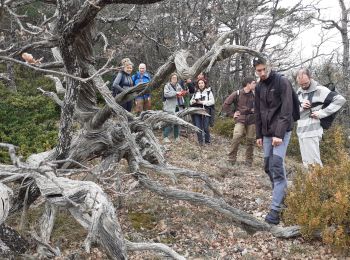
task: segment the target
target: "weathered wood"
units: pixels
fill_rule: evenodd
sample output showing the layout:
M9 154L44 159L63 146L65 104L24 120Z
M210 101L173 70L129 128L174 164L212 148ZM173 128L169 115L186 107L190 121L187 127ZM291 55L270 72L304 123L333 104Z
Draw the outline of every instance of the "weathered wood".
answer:
M9 213L10 207L10 202L11 198L13 195L13 193L11 189L5 185L1 183L0 184L0 225L5 221Z
M165 254L170 256L174 259L179 260L185 260L186 258L180 255L169 247L163 244L159 243L139 243L131 242L126 240L126 242L127 250L132 251L140 251L144 250L159 251L165 253Z
M187 169L185 169L170 165L156 165L145 162L141 162L140 165L145 168L148 169L152 169L159 173L161 173L165 174L169 176L175 181L176 181L177 177L184 176L189 178L202 180L215 195L220 197L223 195L222 194L219 189L217 184L212 180L210 180L208 176L206 174L197 172Z
M16 255L24 253L28 249L29 245L28 243L18 232L11 228L6 226L2 223L0 226L0 257L7 257Z
M144 174L140 173L135 173L135 176L142 186L147 189L167 198L187 201L194 204L198 205L202 205L218 211L229 217L239 226L245 230L250 233L254 233L258 231L270 231L271 227L270 225L257 219L253 216L241 210L235 208L229 205L222 199L218 199L210 197L200 193L181 190L174 188L166 187L162 185L158 182L154 181L149 178Z
M39 180L38 185L39 189L43 191L47 191L46 183L52 186L52 183L56 184L55 194L46 194L46 200L53 206L62 206L67 208L73 216L82 226L88 230L88 235L84 243L86 251L90 252L91 242L99 242L106 250L107 254L113 259L126 259L126 250L123 236L115 212L114 208L107 196L98 185L92 182L71 180L64 178L55 176L51 172L46 173L47 182L42 182L42 177L37 174L31 175L35 180ZM44 213L44 219L47 218L49 220L43 222L43 226L41 230L44 230L47 226L52 227L53 212L51 208ZM47 228L44 233L46 241L51 232Z

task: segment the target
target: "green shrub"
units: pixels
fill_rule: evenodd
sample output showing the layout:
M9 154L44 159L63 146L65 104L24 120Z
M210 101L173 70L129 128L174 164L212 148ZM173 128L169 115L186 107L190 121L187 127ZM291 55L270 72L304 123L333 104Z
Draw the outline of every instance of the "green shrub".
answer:
M30 154L44 151L53 148L57 141L58 132L59 108L55 103L43 95L35 89L40 86L47 90L52 90L54 85L44 77L34 72L16 67L16 81L18 93L8 91L5 86L0 86L0 116L1 120L0 129L0 142L10 143L19 146L18 153L26 158ZM1 149L0 154L0 162L9 162L7 151Z
M301 162L301 156L299 143L297 134L296 133L296 127L294 127L289 144L288 145L287 155L292 157L300 162Z
M303 236L310 240L317 232L321 232L323 242L340 250L346 250L350 245L350 188L350 158L344 147L344 137L340 128L336 127L332 132L333 139L332 143L333 155L329 154L328 157L323 157L329 163L324 168L316 167L310 169L308 173L298 172L293 181L293 186L289 191L285 201L287 207L283 215L286 224L297 224L302 227L301 231Z
M151 96L152 100L151 98L152 106L152 110L162 110L163 108L163 86L152 91Z
M232 138L234 126L235 124L233 119L229 117L221 118L223 117L216 117L215 123L213 128L213 132L220 135L227 137Z

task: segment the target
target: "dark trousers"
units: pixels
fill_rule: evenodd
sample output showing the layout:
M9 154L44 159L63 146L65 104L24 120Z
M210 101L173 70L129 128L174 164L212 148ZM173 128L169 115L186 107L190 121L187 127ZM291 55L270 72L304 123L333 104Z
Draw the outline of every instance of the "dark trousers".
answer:
M197 133L198 141L201 145L203 142L203 138L205 141L205 143L210 143L210 139L209 124L209 117L207 116L196 114L194 114L192 118L193 120L193 124L197 127L201 129L202 131ZM204 139L203 137L204 135Z
M133 103L133 101L129 101L121 105L123 108L129 112L131 112Z

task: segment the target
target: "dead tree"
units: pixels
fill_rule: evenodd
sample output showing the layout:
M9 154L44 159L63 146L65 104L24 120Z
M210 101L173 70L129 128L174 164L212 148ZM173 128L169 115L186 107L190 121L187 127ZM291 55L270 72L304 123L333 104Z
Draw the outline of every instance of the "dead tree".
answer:
M173 123L198 131L196 127L180 118L189 113L206 113L201 109L189 109L176 116L160 111L146 111L138 117L124 110L120 105L136 96L159 87L170 74L175 71L183 78L192 77L205 70L209 71L216 62L239 53L245 53L260 56L258 52L246 47L227 44L226 39L231 32L222 35L207 53L199 59L191 66L187 65L188 51L181 50L173 54L164 65L160 67L150 83L139 85L120 94L114 98L101 76L112 69L109 64L113 56L109 56L105 65L99 69L95 69L93 46L95 19L101 9L112 3L150 4L159 0L106 0L86 1L72 0L42 1L56 5L56 13L43 27L26 28L13 10L14 1L2 1L2 6L17 23L20 30L34 37L40 35L45 39L17 48L10 47L0 52L0 60L17 63L47 74L56 82L57 90L63 90L58 77L65 77L66 82L65 95L63 101L54 93L49 93L41 89L43 93L52 98L61 108L61 114L57 147L50 151L30 156L26 163L19 161L13 146L4 144L9 150L14 165L0 165L0 181L5 184L17 182L26 184L16 198L13 211L29 206L39 196L45 198L45 211L42 217L39 235L33 235L38 244L40 255L49 256L59 255L59 250L51 247L49 243L57 208L65 207L81 225L89 231L84 243L86 251L90 250L91 243L96 242L100 244L111 259L127 259L127 250L144 250L149 249L160 250L176 259L184 258L166 246L159 244L136 244L125 240L117 219L113 205L103 189L93 182L72 180L68 177L78 171L87 170L83 164L95 158L100 158L100 163L95 169L90 171L94 176L102 176L109 170L111 165L120 163L121 159L126 159L131 173L140 186L161 196L177 200L183 200L208 207L230 217L234 223L251 233L258 231L268 231L280 237L291 237L299 234L299 227L281 228L273 227L226 203L217 186L204 174L169 165L164 158L164 151L154 134L153 130L166 124ZM204 182L210 189L213 196L168 187L150 178L145 172L150 169L157 173L166 175L175 180L180 177L194 178ZM58 50L59 56L53 55L51 64L61 62L64 67L63 71L49 69L47 64L29 64L17 59L20 53L39 47ZM103 97L106 106L101 108L97 105L97 93ZM78 130L74 131L73 124L79 124ZM6 189L0 185L0 195ZM51 26L45 27L49 21Z

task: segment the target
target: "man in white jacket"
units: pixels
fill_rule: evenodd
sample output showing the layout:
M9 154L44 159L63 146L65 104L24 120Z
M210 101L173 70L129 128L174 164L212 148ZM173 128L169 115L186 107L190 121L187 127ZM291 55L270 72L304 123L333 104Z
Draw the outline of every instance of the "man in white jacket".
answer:
M331 103L327 107L323 108L322 107L328 95L335 94L326 87L319 85L319 83L312 79L310 71L306 68L298 69L297 76L297 81L300 86L297 92L300 103L301 101L300 119L298 122L297 131L302 159L304 166L307 167L311 164L318 164L323 167L320 155L319 143L322 138L323 133L323 129L320 122L320 119L324 118L338 111L346 101L344 97L339 94L333 96Z

